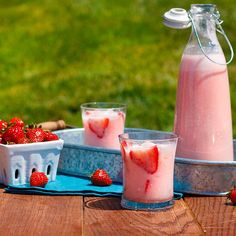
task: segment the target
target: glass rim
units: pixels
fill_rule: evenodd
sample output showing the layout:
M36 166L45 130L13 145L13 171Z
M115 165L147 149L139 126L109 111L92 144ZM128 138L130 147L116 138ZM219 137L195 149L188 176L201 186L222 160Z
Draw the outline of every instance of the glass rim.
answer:
M124 103L112 102L87 102L89 103L84 103L80 105L81 109L97 109L101 110L114 109L126 109L127 107L128 106Z
M162 142L178 140L178 136L174 133L173 132L157 131L153 131L149 130L151 131L141 131L127 132L119 135L119 140L131 140L137 142L143 142L147 141L154 142ZM134 135L141 134L148 134L148 133L152 134L163 135L170 135L170 137L164 138L163 137L139 139L135 138L125 137L125 135L134 134Z

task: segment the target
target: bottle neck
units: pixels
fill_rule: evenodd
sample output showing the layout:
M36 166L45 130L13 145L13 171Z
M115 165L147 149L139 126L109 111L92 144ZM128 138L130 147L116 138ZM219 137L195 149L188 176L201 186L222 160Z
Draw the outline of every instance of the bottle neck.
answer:
M192 4L191 7L190 11L190 15L192 23L192 32L189 40L188 47L193 49L195 51L200 51L199 40L201 43L201 45L206 52L209 53L217 52L222 51L216 35L216 20L215 16L216 10L216 6L211 4Z
M190 19L192 26L192 32L188 43L185 49L184 54L202 54L211 61L217 64L221 65L225 65L229 64L232 60L234 56L234 52L231 44L221 25L222 21L220 19L220 15L216 8L216 6L211 4L192 4L188 15ZM230 49L231 54L230 58L225 63L224 54L217 38L216 33L216 28L219 33L223 35ZM215 60L211 58L211 54L222 54L223 62Z
M197 40L195 31L196 29L199 39L200 39L203 46L207 48L215 45L219 45L219 44L216 33L216 27L214 19L210 18L209 16L201 15L193 15L193 20L195 25L195 29L192 25L192 32L190 38L190 42L192 41L195 43Z
M185 53L196 54L202 54L204 50L205 54L212 54L221 53L223 52L217 38L216 31L216 26L215 19L209 14L205 14L201 13L203 14L193 14L191 15L192 21L192 33L191 33L189 41L186 48L185 49Z

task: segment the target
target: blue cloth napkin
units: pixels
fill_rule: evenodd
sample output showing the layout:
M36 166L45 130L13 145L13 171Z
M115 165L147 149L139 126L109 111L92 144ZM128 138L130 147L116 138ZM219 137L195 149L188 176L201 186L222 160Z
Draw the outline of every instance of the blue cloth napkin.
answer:
M111 184L113 185L103 187L97 186L92 185L90 180L87 178L78 177L61 174L58 174L55 182L50 182L44 187L33 187L28 184L16 186L9 185L5 190L7 193L24 194L29 194L52 195L73 195L94 196L121 196L123 189L122 184L116 183ZM180 193L175 193L174 196L175 199L180 199L183 195Z
M16 186L10 185L4 190L9 193L33 194L56 195L73 195L106 196L120 196L123 190L122 184L113 183L112 185L108 186L101 187L92 185L90 180L88 178L84 178L66 175L58 174L55 182L50 182L44 187L33 187L28 184Z

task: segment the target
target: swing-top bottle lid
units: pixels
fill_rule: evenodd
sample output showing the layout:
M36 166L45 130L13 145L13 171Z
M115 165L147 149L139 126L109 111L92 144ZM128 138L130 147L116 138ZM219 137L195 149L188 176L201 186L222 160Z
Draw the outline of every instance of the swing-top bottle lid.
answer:
M163 24L171 28L182 29L183 29L187 28L191 26L191 22L189 18L188 14L186 10L181 8L173 8L166 12L163 17L164 19Z

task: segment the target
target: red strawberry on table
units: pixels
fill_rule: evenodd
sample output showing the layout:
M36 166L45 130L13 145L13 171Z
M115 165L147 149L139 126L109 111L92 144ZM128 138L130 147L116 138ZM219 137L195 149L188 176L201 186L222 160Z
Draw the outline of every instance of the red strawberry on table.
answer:
M91 181L93 185L100 186L108 186L112 184L112 181L108 174L105 170L101 169L97 169L92 175L91 177Z
M157 171L158 167L158 161L159 153L158 149L156 145L148 147L140 146L135 147L133 146L130 152L130 154L131 160L146 171L151 174L153 174Z
M48 178L44 172L38 172L36 171L32 173L30 179L30 185L33 186L44 187L48 182Z
M234 206L235 204L236 206L236 187L235 187L227 194L227 198L230 199Z
M109 119L107 118L90 118L88 122L90 130L97 135L98 138L103 138L103 137L105 133L105 131L109 124Z

